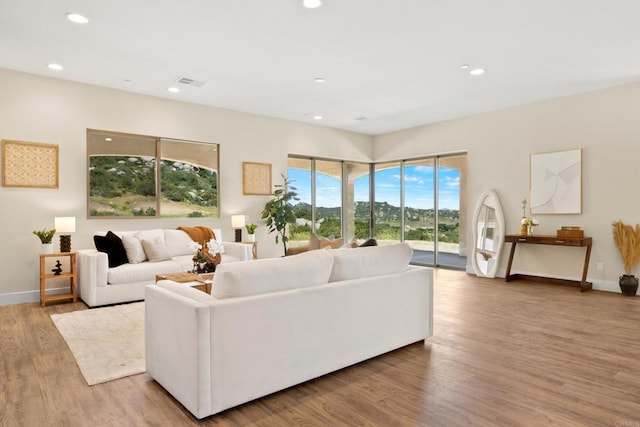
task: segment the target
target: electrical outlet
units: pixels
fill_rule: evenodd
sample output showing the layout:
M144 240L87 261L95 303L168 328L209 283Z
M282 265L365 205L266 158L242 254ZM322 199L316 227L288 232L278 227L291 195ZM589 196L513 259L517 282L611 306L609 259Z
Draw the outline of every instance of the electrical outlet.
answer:
M597 271L603 271L604 269L604 263L602 262L597 262Z

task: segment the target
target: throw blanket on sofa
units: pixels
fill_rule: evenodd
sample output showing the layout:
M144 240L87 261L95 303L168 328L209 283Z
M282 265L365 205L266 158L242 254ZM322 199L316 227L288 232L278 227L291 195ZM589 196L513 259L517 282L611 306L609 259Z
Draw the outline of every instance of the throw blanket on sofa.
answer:
M201 251L209 263L219 264L221 260L221 253L211 254L209 253L209 249L206 244L208 242L212 239L215 239L215 234L211 228L206 226L196 226L194 227L180 226L176 228L188 234L192 240L199 243L202 247Z

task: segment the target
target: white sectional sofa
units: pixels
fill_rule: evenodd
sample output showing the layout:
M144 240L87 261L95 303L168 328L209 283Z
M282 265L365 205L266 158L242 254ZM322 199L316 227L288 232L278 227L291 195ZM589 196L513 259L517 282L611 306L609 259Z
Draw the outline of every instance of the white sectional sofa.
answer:
M406 244L363 248L313 251L293 256L222 265L216 271L211 295L171 281L163 281L147 286L145 303L146 371L197 418L202 418L412 343L424 340L433 334L433 269L408 266L413 250Z
M135 263L128 263L115 267L110 268L107 254L94 249L78 250L78 285L80 298L90 307L140 300L144 300L145 292L145 286L155 282L155 276L159 274L185 272L193 270L193 242L186 232L174 229L153 229L151 230L117 231L112 232L122 238L126 235L148 240L158 239L170 255L170 259L156 262L147 261ZM222 242L220 229L214 229L216 240L225 247L221 263L252 260L252 244L230 242ZM106 232L100 232L95 235L105 236Z

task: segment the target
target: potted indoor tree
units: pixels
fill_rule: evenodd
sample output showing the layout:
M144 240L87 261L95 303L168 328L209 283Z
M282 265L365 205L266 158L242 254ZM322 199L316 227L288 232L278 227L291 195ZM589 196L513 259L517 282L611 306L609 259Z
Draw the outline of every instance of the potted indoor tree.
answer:
M53 253L53 248L52 239L55 234L56 230L54 229L50 230L46 230L46 227L42 230L34 230L33 233L35 235L40 239L41 243L41 254L48 254Z
M275 240L277 244L282 241L285 257L287 252L287 243L289 239L287 235L287 225L295 222L295 215L291 201L295 201L299 200L297 197L296 188L290 185L290 182L286 176L282 174L283 184L278 184L274 185L275 189L273 193L273 198L267 202L262 212L262 219L264 219L269 233L276 232Z
M640 261L640 225L633 226L625 224L621 221L617 221L612 224L612 229L614 241L621 255L624 267L625 274L619 277L619 284L623 295L630 296L635 296L638 288L639 279L631 273Z

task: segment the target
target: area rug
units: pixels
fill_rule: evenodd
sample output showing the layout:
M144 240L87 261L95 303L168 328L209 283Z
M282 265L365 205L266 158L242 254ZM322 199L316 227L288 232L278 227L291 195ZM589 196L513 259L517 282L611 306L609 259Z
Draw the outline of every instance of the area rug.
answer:
M93 385L145 372L144 323L144 302L134 303L51 315L52 320L67 343L85 379L89 385Z

